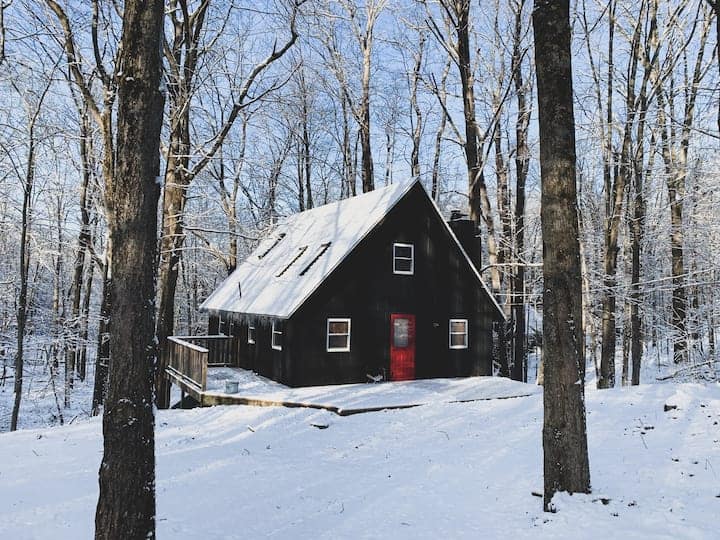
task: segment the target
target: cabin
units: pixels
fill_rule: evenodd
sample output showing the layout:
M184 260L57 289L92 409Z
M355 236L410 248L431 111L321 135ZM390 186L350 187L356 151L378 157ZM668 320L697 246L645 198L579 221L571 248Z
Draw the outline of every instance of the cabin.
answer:
M242 367L292 387L389 380L394 381L442 377L460 377L492 374L494 325L503 320L503 313L479 274L480 244L473 221L456 214L447 222L420 182L397 184L302 212L285 219L200 306L209 316L208 336L192 338L171 337L168 372L175 381L188 378L204 385L208 366L219 365ZM193 350L179 350L189 345L195 348L194 356L204 356L205 366L190 366Z

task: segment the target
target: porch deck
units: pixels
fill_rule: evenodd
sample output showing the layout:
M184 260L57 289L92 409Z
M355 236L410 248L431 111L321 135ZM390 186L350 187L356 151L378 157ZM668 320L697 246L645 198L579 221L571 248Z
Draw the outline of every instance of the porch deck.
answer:
M434 379L407 381L291 388L241 368L229 367L212 367L207 370L206 389L200 391L175 378L174 382L203 406L232 405L302 407L327 410L342 416L391 409L409 408L432 403L449 403L525 397L542 392L540 387L497 377L478 377L447 379ZM238 381L239 391L230 395L225 392L225 381Z

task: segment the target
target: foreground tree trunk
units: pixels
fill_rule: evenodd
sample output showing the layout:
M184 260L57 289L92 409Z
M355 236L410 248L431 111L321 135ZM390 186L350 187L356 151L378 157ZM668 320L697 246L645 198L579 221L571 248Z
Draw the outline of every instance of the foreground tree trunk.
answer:
M540 156L542 188L541 199L541 216L543 239L543 271L544 415L543 438L544 462L544 508L551 511L551 498L560 491L589 493L590 481L584 398L584 334L582 324L582 295L576 183L576 165L569 13L569 0L535 0L533 16L539 111Z
M155 269L157 254L157 207L159 196L159 146L164 100L160 87L163 1L126 0L124 7L121 56L122 75L119 82L117 146L117 180L108 196L113 258L111 293L111 318L114 322L110 335L111 362L108 393L103 418L104 452L99 474L100 491L95 520L95 539L128 539L155 538L155 471L154 448L153 376L156 351L154 331L155 301Z

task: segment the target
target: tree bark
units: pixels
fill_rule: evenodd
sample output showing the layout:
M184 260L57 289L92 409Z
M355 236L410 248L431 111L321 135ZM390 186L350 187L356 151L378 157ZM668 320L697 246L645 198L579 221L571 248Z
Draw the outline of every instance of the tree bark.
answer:
M695 112L695 104L700 84L705 73L703 59L709 31L709 14L705 14L705 9L701 9L701 13L705 16L704 20L693 23L702 25L699 44L693 69L690 75L685 69L685 89L684 112L681 123L680 138L678 142L675 125L673 72L669 73L670 89L661 88L658 92L658 122L661 135L661 148L665 169L670 211L670 239L672 286L672 324L675 335L673 341L673 356L675 364L688 360L686 321L687 304L685 278L683 209L685 197L685 188L688 172L688 153ZM670 120L665 109L667 103ZM687 55L685 51L678 54Z
M92 290L94 278L94 265L92 260L88 260L84 288L84 297L81 310L79 334L78 335L78 347L77 360L78 372L84 381L87 374L87 343L89 327L89 319L90 305L92 297Z
M110 356L110 336L111 288L110 260L107 260L103 268L101 303L100 307L96 353L95 370L95 374L92 403L92 415L98 415L101 406L104 405L107 393Z
M715 17L716 31L716 44L717 66L720 74L720 0L707 0L714 13ZM718 130L720 133L720 98L717 107L717 120Z
M88 144L90 133L89 119L86 110L80 108L80 150L82 170L80 192L80 208L81 226L78 238L78 242L74 265L74 270L71 288L72 293L71 316L71 325L74 334L65 352L66 374L71 374L76 371L81 381L85 379L85 371L79 369L79 348L82 323L80 315L82 294L82 288L88 248L91 240L89 204L89 192L91 173L90 155ZM66 384L71 387L70 381L66 379Z
M157 217L159 193L159 147L164 99L160 86L162 63L160 55L164 5L161 1L126 0L124 7L118 102L116 181L108 195L111 239L113 247L113 272L111 290L113 328L110 335L111 362L108 393L103 418L104 453L99 473L100 492L95 519L95 539L126 539L155 538L155 481L153 379L156 356L155 323L155 271L157 259Z
M361 89L361 99L359 117L359 134L362 152L362 185L364 193L374 190L374 171L370 136L371 132L370 99L371 52L372 36L372 29L370 29L366 35L362 46L363 60L362 80Z
M497 295L500 291L501 279L498 263L498 253L495 226L484 176L484 141L480 134L476 119L474 91L474 77L470 49L470 0L458 0L456 7L456 14L457 52L463 100L463 108L465 123L465 141L464 145L468 174L468 192L471 217L479 227L483 221L487 230L487 241L488 255L490 266L491 282L493 293Z
M514 225L515 257L518 263L513 280L512 289L514 330L515 328L513 363L511 371L511 379L527 382L527 364L525 310L525 268L522 260L524 253L526 183L529 167L529 157L528 136L530 113L527 101L527 88L523 77L521 43L523 33L522 22L522 14L525 0L520 0L514 10L515 23L514 27L511 71L517 97L517 113L515 126L516 136L515 168L516 172Z
M39 103L37 110L31 117L28 124L28 148L26 170L23 188L23 194L22 217L19 260L20 264L20 289L17 304L17 348L15 362L14 400L11 416L10 432L17 429L22 395L24 363L24 338L27 320L28 292L28 273L30 260L29 251L29 234L31 215L32 194L35 176L35 157L36 153L35 126L40 107Z
M616 288L617 263L619 248L618 244L623 214L623 203L632 175L631 153L633 128L635 124L636 108L636 76L640 53L640 40L643 23L644 5L643 3L632 37L625 97L625 108L627 117L625 122L619 162L610 189L607 193L605 231L604 278L602 325L602 342L600 372L597 388L612 388L615 384L616 310L617 297ZM612 119L608 117L609 129ZM614 9L610 16L614 17Z
M585 371L580 252L578 237L575 137L572 82L569 0L535 0L533 18L538 95L541 180L541 217L543 237L543 301L544 415L543 438L544 462L544 508L552 510L551 500L555 493L561 491L589 493L590 481L584 397L584 379Z
M441 145L447 122L447 115L442 113L435 138L433 163L431 185L431 198L438 203L440 188L440 167ZM442 73L440 87L436 89L442 108L446 109L447 89L447 80L451 64L451 58L448 58L445 65Z
M418 48L414 55L414 67L410 79L411 94L410 95L410 105L414 115L414 123L412 115L410 119L412 132L412 146L410 163L411 169L411 177L415 180L420 179L420 153L421 139L423 127L423 115L418 102L418 87L421 76L421 71L423 63L423 55L426 38L425 33L421 32L419 36Z
M302 170L304 174L304 185L305 196L304 209L312 209L314 205L311 178L312 178L311 171L312 167L311 156L310 119L310 97L303 70L300 75L301 103L302 133ZM302 177L298 177L299 185L302 185Z

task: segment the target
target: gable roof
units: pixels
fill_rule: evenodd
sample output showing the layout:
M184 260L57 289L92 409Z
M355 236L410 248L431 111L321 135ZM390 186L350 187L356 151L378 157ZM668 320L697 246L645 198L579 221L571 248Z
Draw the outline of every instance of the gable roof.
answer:
M283 318L289 318L348 255L384 218L418 181L410 183L399 183L293 215L282 220L275 229L200 306L201 310L247 313ZM502 317L502 311L435 204L429 198L421 184L421 189L435 210L451 237L457 245Z
M412 187L413 183L399 183L293 215L281 221L271 236L263 241L205 301L200 307L204 310L249 313L288 318L356 246L387 214Z

